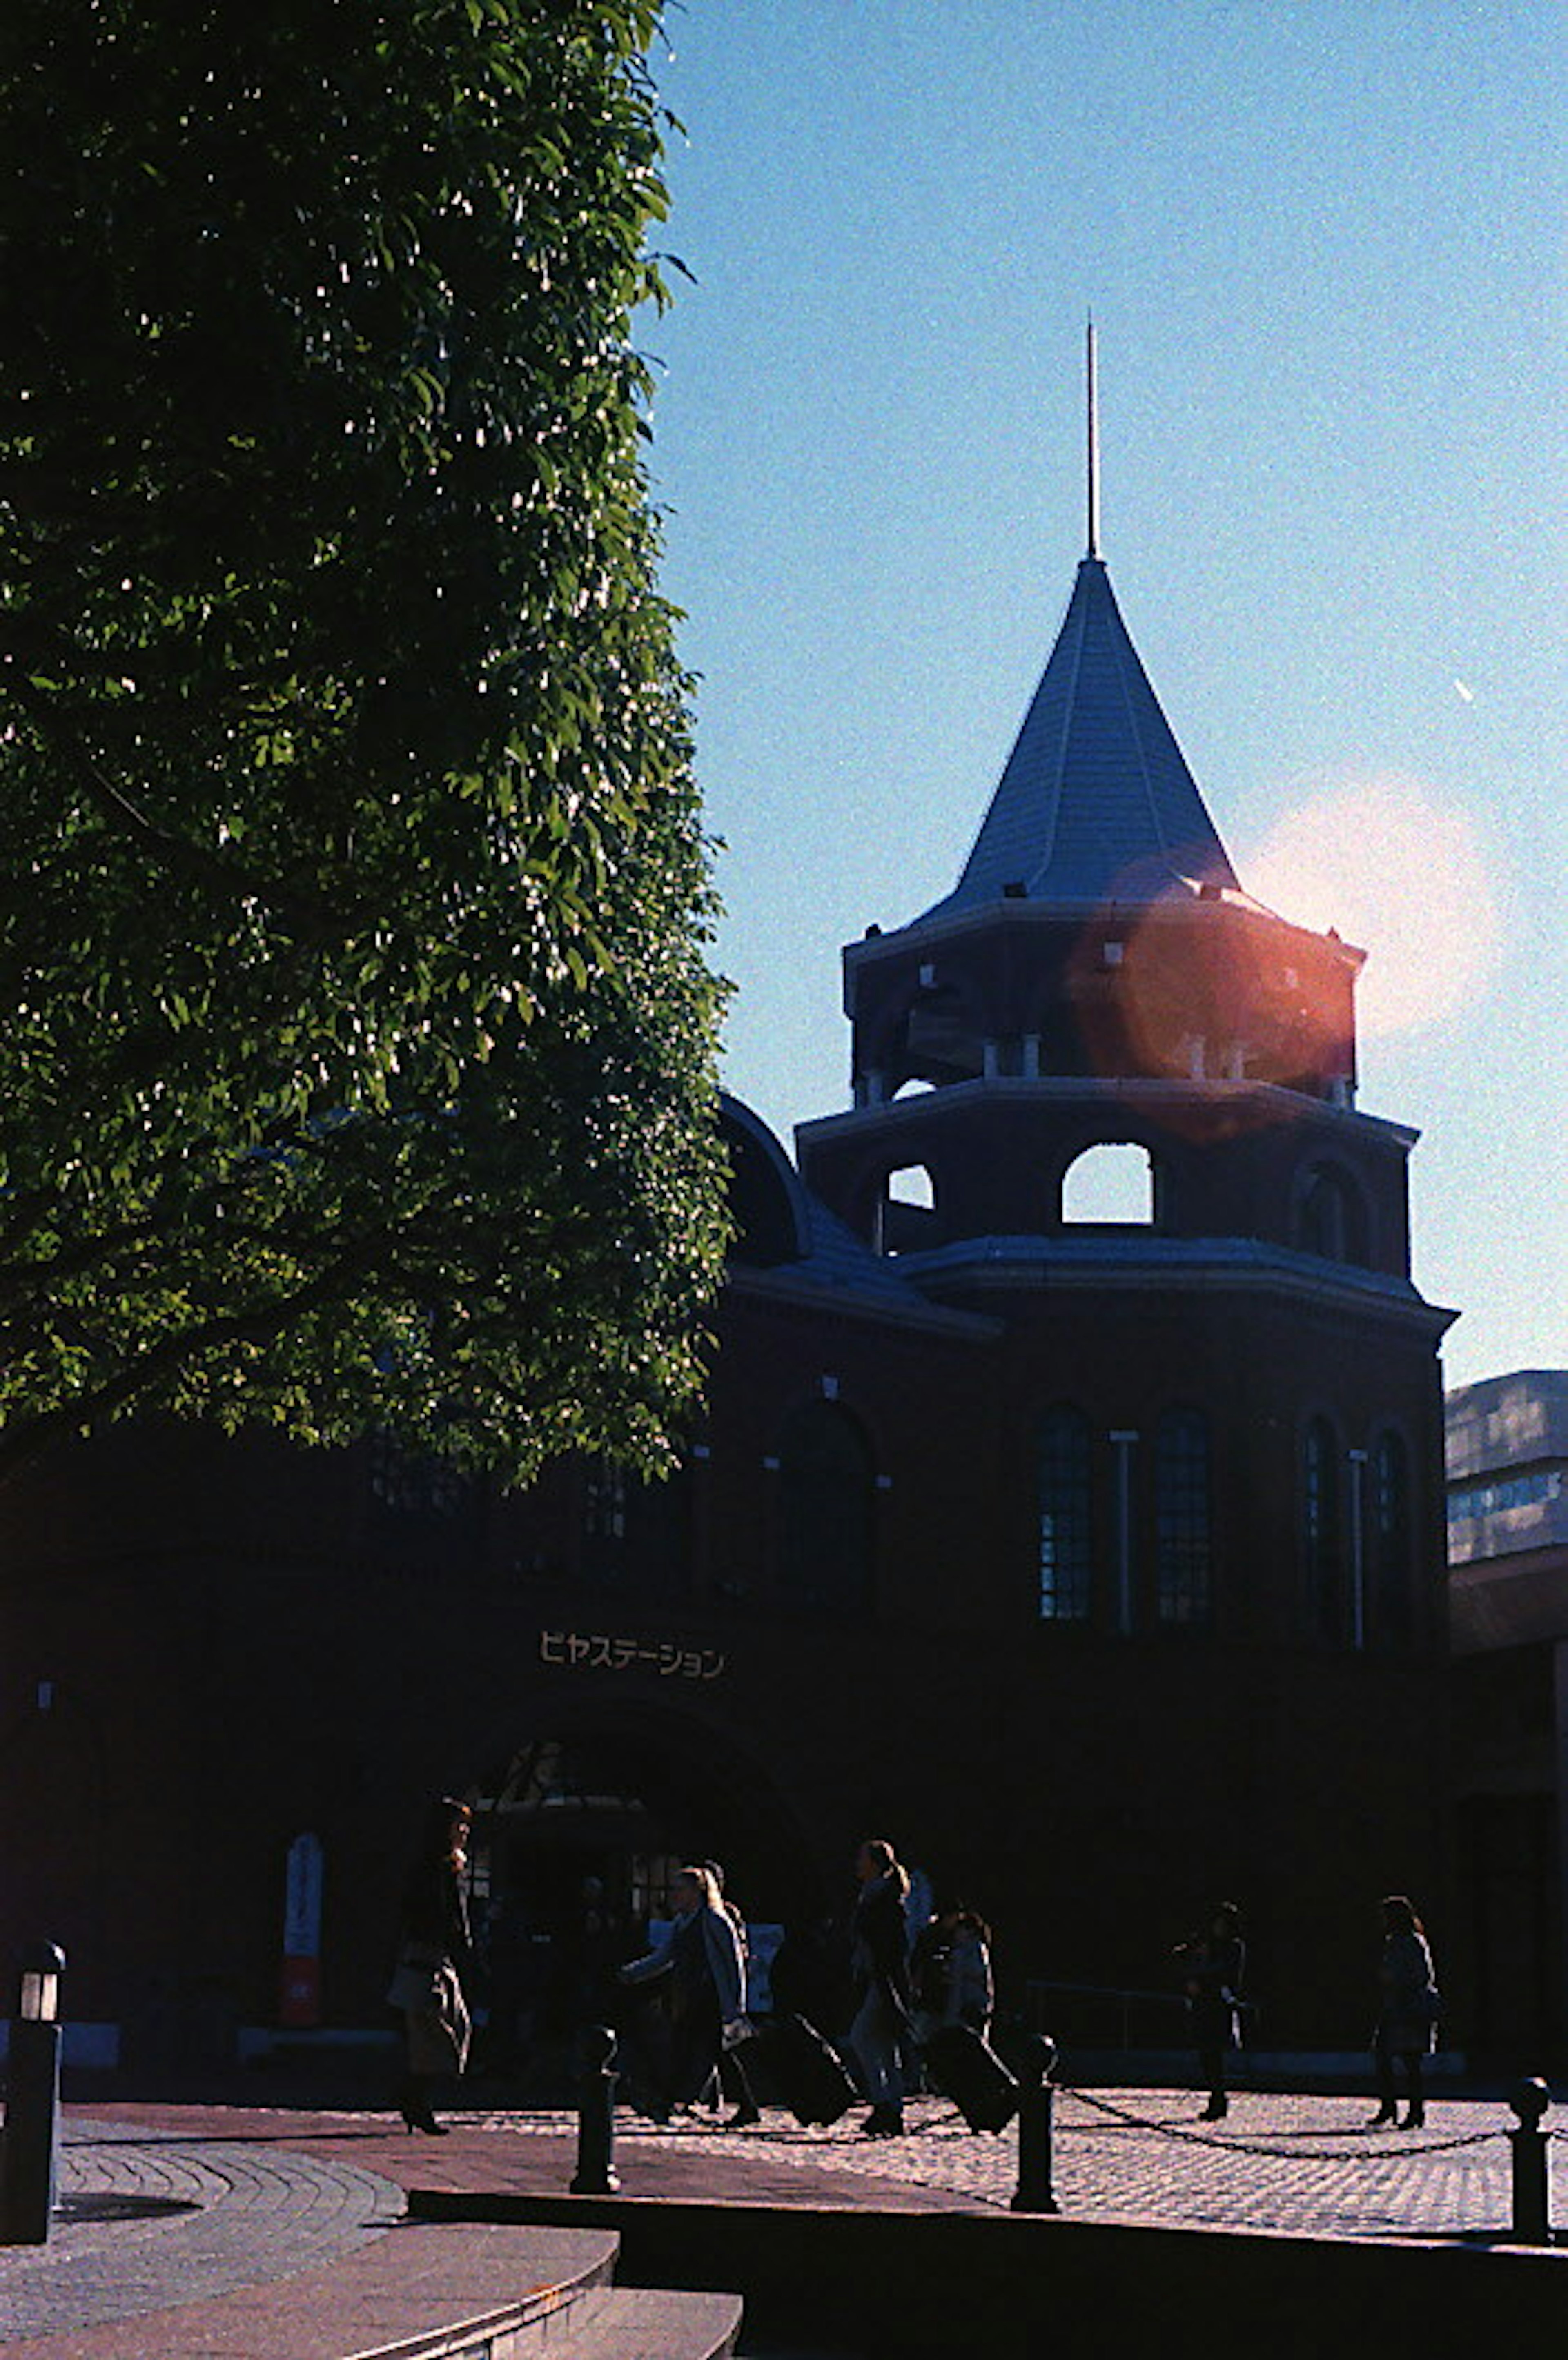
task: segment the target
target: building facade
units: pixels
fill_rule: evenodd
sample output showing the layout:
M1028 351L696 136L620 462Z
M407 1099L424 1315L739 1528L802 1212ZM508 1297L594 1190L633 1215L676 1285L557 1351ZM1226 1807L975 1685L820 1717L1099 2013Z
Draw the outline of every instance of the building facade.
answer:
M1568 2044L1564 1927L1568 1922L1568 1371L1519 1371L1455 1389L1446 1404L1453 1651L1455 1878L1461 1902L1455 1929L1465 1981L1472 1993L1475 2046L1500 2058L1557 2060Z
M1172 1948L1222 1896L1245 1911L1262 2044L1358 2047L1366 2036L1379 1894L1408 1889L1441 1921L1445 1734L1442 1331L1410 1275L1406 1175L1413 1131L1357 1109L1354 991L1362 954L1273 915L1242 890L1091 551L968 861L938 906L843 953L853 1103L800 1126L795 1159L744 1107L724 1106L739 1234L720 1306L707 1417L672 1484L649 1489L610 1465L564 1464L510 1500L381 1448L314 1455L164 1427L125 1430L59 1455L0 1498L5 1613L0 1802L17 1838L0 1865L0 1931L67 1944L75 2012L119 2027L127 2055L224 2051L236 2022L378 2020L405 1848L433 1791L476 1798L475 1899L514 1981L556 1972L591 1879L618 1927L656 1912L681 1854L720 1859L751 1917L781 1924L841 1909L856 1842L872 1833L995 1922L1004 2000L1031 1984L1165 1990Z

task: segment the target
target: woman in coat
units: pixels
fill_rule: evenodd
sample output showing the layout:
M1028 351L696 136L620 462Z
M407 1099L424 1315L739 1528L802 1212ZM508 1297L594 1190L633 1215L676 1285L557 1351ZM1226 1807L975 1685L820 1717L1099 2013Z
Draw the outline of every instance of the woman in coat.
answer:
M1193 2042L1197 2052L1200 2073L1210 2093L1202 2120L1220 2121L1227 2114L1226 2059L1239 2044L1238 2013L1245 1968L1245 1947L1240 1932L1240 1913L1233 1903L1223 1903L1216 1909L1207 1933L1180 1946L1178 1953L1182 1968Z
M1372 2125L1373 2128L1397 2123L1396 2065L1403 2065L1408 2091L1408 2109L1402 2128L1420 2128L1424 2123L1422 2060L1435 2045L1439 2001L1431 1953L1420 1920L1406 1896L1389 1896L1381 1902L1384 1938L1378 1970L1380 2005L1373 2046L1380 2104Z
M872 2109L861 2126L868 2136L895 2136L903 2133L903 2085L897 2048L910 2023L910 1984L905 1904L910 1882L887 1841L868 1839L861 1847L855 1863L859 1889L851 1928L851 1960L859 2002L848 2039L861 2070Z
M471 1972L473 1957L463 1881L471 1814L466 1802L445 1796L432 1805L422 1841L403 1892L397 1964L387 1998L404 2016L406 2067L398 2102L406 2128L441 2136L446 2129L433 2114L432 2094L437 2077L464 2071L467 2058L471 2021L463 1982Z
M692 1863L682 1868L671 1889L674 1915L663 1939L651 1952L620 1969L620 1980L631 1985L668 1976L671 2030L669 2051L648 2110L655 2121L667 2121L675 2104L688 2104L700 2094L718 2068L726 2028L743 2017L746 1999L744 1961L732 1918L723 1906L709 1870Z

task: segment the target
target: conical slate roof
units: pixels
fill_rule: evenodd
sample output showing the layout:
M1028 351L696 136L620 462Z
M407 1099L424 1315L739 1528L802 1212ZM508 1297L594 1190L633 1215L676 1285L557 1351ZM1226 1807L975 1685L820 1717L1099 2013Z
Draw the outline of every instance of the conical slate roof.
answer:
M1080 563L1067 615L958 886L928 916L951 913L1012 894L1058 902L1147 901L1184 881L1236 889L1237 879L1125 628L1102 560L1091 554Z

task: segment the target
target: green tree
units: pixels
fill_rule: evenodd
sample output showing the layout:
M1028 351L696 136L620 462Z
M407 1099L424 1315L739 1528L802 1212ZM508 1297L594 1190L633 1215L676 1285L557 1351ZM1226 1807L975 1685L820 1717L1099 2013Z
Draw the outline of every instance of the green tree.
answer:
M645 60L659 12L650 0L11 0L0 44L0 1463L134 1407L275 1423L302 1439L344 1439L377 1425L515 1480L570 1446L656 1466L700 1381L701 1322L725 1242L713 1076L720 991L704 964L712 909L672 614L655 590L657 539L642 459L649 380L631 341L633 311L664 293L646 234L663 213L659 111Z

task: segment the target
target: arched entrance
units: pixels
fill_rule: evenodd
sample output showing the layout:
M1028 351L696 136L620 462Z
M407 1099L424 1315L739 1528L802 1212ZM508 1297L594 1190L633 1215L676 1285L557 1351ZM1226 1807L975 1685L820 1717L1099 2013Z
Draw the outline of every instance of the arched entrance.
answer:
M497 2048L536 2054L587 2017L614 2015L614 1966L645 1948L649 1922L667 1918L673 1876L686 1860L718 1863L727 1890L752 1932L752 1961L765 1999L767 1962L784 1924L816 1903L817 1871L803 1830L765 1771L712 1732L674 1715L625 1707L611 1715L555 1719L540 1732L503 1737L483 1755L469 1791L475 1812L470 1850L471 1906L496 1994Z

